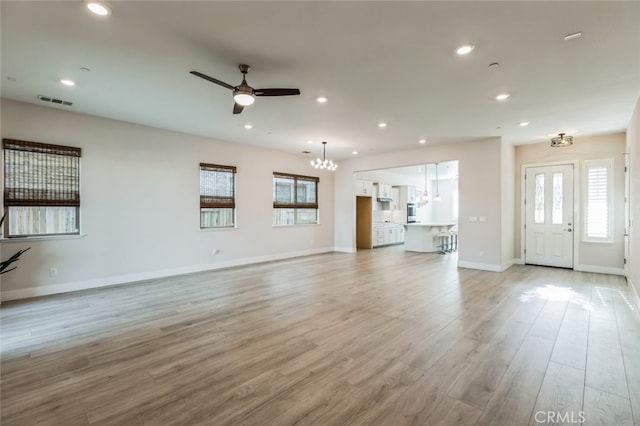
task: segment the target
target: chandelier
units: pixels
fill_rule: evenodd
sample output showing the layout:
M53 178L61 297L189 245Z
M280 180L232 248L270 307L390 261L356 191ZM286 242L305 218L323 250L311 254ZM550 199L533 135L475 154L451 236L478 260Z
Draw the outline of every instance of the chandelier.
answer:
M315 167L317 169L326 169L334 172L337 168L337 164L330 160L326 160L326 146L327 142L323 140L323 156L322 160L319 158L310 162L311 166Z
M571 136L566 136L565 133L559 133L559 136L551 139L551 147L561 147L568 146L573 144L573 137Z

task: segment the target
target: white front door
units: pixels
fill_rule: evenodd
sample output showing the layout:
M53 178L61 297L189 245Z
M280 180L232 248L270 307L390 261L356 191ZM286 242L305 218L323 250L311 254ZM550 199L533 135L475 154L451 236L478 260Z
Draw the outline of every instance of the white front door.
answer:
M573 164L525 168L525 263L539 265L569 268L573 268L573 234L574 228L573 207L573 181L574 175Z

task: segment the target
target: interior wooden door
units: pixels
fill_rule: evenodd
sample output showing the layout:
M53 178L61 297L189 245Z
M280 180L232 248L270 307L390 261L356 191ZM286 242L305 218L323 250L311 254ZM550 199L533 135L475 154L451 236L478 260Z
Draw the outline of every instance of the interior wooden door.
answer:
M372 242L372 197L356 197L356 247L359 249L370 249L373 247Z

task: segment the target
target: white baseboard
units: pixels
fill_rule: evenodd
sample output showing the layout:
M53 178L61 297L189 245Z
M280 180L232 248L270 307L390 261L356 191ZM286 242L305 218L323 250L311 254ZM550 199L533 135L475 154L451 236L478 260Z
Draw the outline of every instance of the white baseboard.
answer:
M351 253L356 253L357 251L358 250L352 247L336 247L338 246L334 247L334 251L338 252Z
M473 269L477 269L482 270L496 272L503 272L502 265L492 264L488 264L472 262L462 261L458 261L458 267Z
M515 264L519 264L519 259L514 258L502 263L500 267L500 272L504 272L505 271Z
M148 280L220 269L279 260L324 253L333 252L335 248L329 247L261 256L246 258L168 269L116 276L60 284L37 286L21 289L1 291L0 297L2 301L14 300L70 292L130 283Z
M576 271L588 272L606 274L616 275L620 275L625 276L626 274L624 268L619 268L599 266L578 264L575 264L573 269Z
M640 297L637 290L633 283L629 277L627 277L627 281L629 286L630 286L636 308L636 309L640 309Z

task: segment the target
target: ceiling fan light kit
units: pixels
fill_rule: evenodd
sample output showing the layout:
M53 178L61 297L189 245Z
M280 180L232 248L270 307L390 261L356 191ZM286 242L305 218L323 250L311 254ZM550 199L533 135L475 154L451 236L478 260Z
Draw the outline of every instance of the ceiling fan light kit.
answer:
M559 133L558 136L551 139L551 147L563 147L568 146L573 144L573 138L572 136L568 136L564 133Z
M233 86L227 83L204 74L197 71L190 71L191 74L223 87L232 90L234 101L233 114L237 114L241 113L245 106L253 105L255 97L268 96L283 96L300 95L300 90L291 88L281 88L255 89L248 85L246 81L246 75L251 69L249 65L244 64L240 64L239 69L243 76L241 84L237 86Z
M243 106L247 106L252 105L255 101L255 97L252 92L247 90L244 88L238 88L234 93L233 97L235 102Z

